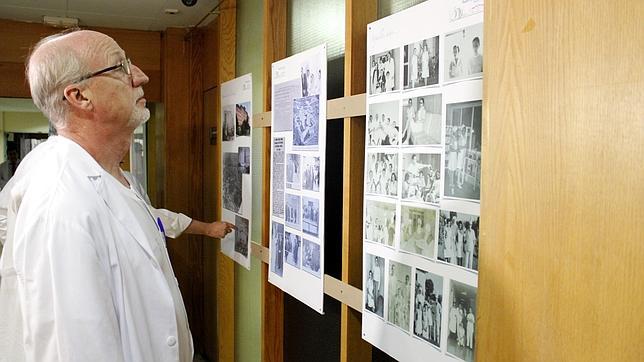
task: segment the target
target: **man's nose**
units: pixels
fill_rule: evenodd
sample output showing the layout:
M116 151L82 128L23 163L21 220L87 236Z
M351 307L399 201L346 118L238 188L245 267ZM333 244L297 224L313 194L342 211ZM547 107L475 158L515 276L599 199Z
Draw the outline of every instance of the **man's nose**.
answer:
M150 81L148 77L140 68L133 64L132 63L131 68L132 84L135 88L146 84Z

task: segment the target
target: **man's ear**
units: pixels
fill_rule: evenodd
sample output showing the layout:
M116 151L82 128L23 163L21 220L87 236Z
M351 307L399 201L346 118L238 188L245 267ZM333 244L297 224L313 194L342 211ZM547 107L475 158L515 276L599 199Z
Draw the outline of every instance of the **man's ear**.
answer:
M77 108L86 111L91 110L93 106L91 101L86 94L87 90L84 90L73 84L68 86L64 90L64 98L69 104L72 108Z

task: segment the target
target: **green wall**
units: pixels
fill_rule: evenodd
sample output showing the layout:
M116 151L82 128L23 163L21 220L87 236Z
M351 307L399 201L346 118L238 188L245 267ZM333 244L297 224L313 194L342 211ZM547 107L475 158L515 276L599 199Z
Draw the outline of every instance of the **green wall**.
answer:
M253 257L251 261L251 272L236 264L235 276L235 362L255 362L261 360L261 261ZM263 4L261 0L237 1L237 23L236 76L252 73L253 81L253 93L252 106L254 114L263 111L262 92L262 63L263 51L262 22ZM251 240L261 242L262 194L262 144L261 129L254 129L253 136L253 161L251 166L253 169L252 192L252 229Z

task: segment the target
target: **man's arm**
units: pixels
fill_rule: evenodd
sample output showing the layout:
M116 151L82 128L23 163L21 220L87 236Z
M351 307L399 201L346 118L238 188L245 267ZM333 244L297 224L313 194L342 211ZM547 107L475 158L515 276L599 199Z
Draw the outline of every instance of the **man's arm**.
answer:
M161 220L164 228L165 235L172 238L176 238L184 233L208 236L215 238L222 238L236 228L233 224L226 222L219 222L219 221L208 223L193 219L183 214L174 212L166 209L155 209L151 207L151 211L153 215Z
M223 238L234 229L236 229L235 225L224 221L218 221L210 223L206 223L193 219L192 221L185 231L190 234L205 235L214 238Z

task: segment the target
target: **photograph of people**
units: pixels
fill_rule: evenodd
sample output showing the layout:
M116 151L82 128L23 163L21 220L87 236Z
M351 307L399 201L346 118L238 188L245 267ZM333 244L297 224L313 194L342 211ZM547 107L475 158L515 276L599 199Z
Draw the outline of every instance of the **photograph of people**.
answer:
M301 188L301 170L300 163L301 155L291 153L286 155L287 160L286 171L286 188L298 190Z
M439 218L439 231L438 252L437 256L439 260L473 270L478 270L478 253L479 247L478 240L480 220L479 216L472 215L453 211L441 210Z
M250 174L251 160L250 161L251 157L250 147L238 147L238 161L240 169L241 174Z
M406 153L402 155L403 159L403 163L404 177L402 185L402 198L409 200L429 203L434 204L438 204L440 200L440 154L436 153L425 153L421 154L415 153Z
M407 332L409 332L411 302L411 267L407 265L390 260L389 266L388 283L388 308L387 321L397 326Z
M302 195L302 231L307 234L317 237L319 236L319 200L314 198L310 198Z
M318 146L319 122L319 95L313 96L298 98L293 101L293 126L292 130L293 138L293 146Z
M370 104L369 107L369 114L367 126L368 130L368 146L377 146L398 145L399 139L399 100L390 102Z
M300 215L301 197L298 195L286 194L286 198L285 217L286 226L299 230L301 230L301 213Z
M393 91L399 89L398 81L399 77L398 63L400 58L400 50L397 48L370 56L371 63L370 76L370 86L369 90L371 95Z
M482 76L483 68L483 24L479 23L445 35L444 53L448 57L449 61L445 63L445 81L451 81Z
M290 232L286 231L285 234L284 258L286 262L296 268L300 269L300 254L301 240L300 236Z
M320 245L312 241L305 239L303 239L302 269L318 278L322 277L321 276L320 246Z
M435 235L436 221L436 210L403 205L401 209L401 228L402 232L401 236L400 245L401 250L420 255L429 258L434 258Z
M442 105L442 94L438 94L406 99L403 102L403 120L402 145L438 145L441 143Z
M443 291L443 278L439 276L420 269L416 269L416 277L414 305L414 318L413 333L418 337L440 348L441 334Z
M371 200L366 200L365 205L365 219L364 223L365 233L365 240L383 244L384 244L393 248L395 239L396 219L396 205L388 203Z
M365 270L365 309L383 318L384 314L384 282L385 277L384 260L382 257L375 256L370 254L365 254L366 259L364 264Z
M248 111L250 108L250 101L245 103L236 105L236 132L237 136L250 136L250 128L251 130L250 117Z
M481 129L482 107L481 101L471 101L469 102L446 104L446 131L445 152L446 156L445 167L446 176L444 190L444 197L466 199L476 201L480 201L481 143Z
M450 285L448 325L449 331L447 341L447 353L462 360L470 362L474 361L475 332L476 308L476 288L463 283L451 280Z
M302 97L312 96L315 95L319 95L320 90L321 78L321 70L319 66L313 66L307 63L301 66L300 69L301 74L300 77L301 81Z
M372 153L367 154L366 179L365 193L384 195L387 196L397 196L398 192L398 155L394 153Z
M423 86L434 85L438 83L439 77L439 37L435 36L427 39L410 44L404 46L404 70L405 76L404 85L404 89L410 89Z
M276 222L272 222L272 232L270 252L271 252L271 271L281 277L283 274L283 259L284 237L284 225Z
M302 188L306 190L313 191L319 191L320 183L320 158L311 156L303 156L303 168L304 172L303 175Z

